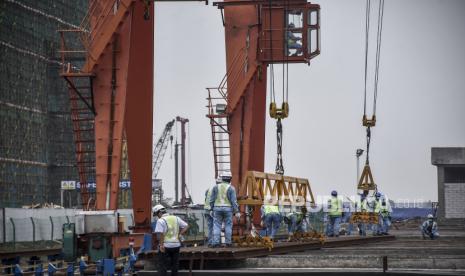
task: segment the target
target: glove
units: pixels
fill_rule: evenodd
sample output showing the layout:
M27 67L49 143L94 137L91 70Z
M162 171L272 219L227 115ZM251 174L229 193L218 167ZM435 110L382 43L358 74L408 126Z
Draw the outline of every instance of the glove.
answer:
M236 212L238 213L235 213L235 216L237 220L239 220L241 216L240 212Z

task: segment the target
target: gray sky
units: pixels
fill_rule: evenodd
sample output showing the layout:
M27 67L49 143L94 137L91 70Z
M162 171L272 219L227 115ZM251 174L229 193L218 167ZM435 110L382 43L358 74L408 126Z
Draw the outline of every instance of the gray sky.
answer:
M436 170L430 160L430 148L434 146L465 146L465 1L401 0L386 0L383 31L377 110L377 125L372 131L370 162L375 180L380 190L393 199L437 199ZM290 65L289 88L290 117L283 121L284 131L283 157L286 175L309 178L315 195L328 194L333 188L346 195L354 194L356 187L356 171L355 148L365 148L365 130L361 125L363 98L365 0L322 0L313 2L321 5L321 55L315 58L310 65ZM219 10L215 7L194 3L156 3L155 54L155 95L154 130L158 139L167 121L179 115L190 119L188 186L195 202L203 202L203 192L214 183L212 146L209 122L206 116L206 87L216 86L225 73L224 33ZM276 157L275 121L267 117L265 171L274 172ZM169 148L158 177L163 179L165 195L174 196L174 163ZM369 87L372 95L372 82L370 78Z

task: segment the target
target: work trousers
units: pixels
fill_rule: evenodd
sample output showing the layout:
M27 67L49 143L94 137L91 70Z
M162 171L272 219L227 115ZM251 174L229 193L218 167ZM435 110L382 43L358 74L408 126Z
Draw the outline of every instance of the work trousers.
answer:
M225 240L225 244L230 245L232 244L232 217L233 213L232 210L225 210L217 209L215 208L213 212L213 240L212 245L217 246L221 244L221 232L222 224L224 223Z
M424 239L427 237L428 237L432 240L439 238L439 233L436 231L429 231L426 229L422 229L422 235Z
M341 216L329 216L328 220L327 235L328 236L330 237L335 236L339 236L340 224L341 220Z
M212 245L213 241L213 218L210 214L209 212L207 213L205 213L204 216L207 223L208 233L207 241L207 245Z
M281 221L281 217L279 213L268 213L270 214L266 214L264 218L264 222L266 227L267 236L271 238L274 238L279 229Z
M165 251L164 253L160 251L159 252L159 275L163 276L167 275L167 269L171 269L171 275L174 276L178 275L179 259L179 257L180 247L168 248L165 247Z

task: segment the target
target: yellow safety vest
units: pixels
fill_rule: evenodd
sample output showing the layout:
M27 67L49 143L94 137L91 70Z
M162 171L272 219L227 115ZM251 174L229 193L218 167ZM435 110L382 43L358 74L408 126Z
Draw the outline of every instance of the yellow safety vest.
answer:
M210 201L212 188L208 189L205 199L204 208L204 210L211 210Z
M179 226L177 217L173 215L168 215L161 218L165 220L167 226L167 230L164 234L164 242L170 243L174 243L179 242Z
M385 203L384 207L382 203L380 203L380 212L383 217L389 216L389 202L387 201L385 201Z
M228 207L232 206L227 196L227 192L230 186L230 184L224 183L219 183L221 184L217 184L217 195L215 201L215 206L220 207Z
M329 215L332 216L341 216L342 214L342 200L337 198L338 197L332 197L330 200L330 206Z
M265 215L275 213L279 213L279 209L278 206L274 205L264 205L264 213Z

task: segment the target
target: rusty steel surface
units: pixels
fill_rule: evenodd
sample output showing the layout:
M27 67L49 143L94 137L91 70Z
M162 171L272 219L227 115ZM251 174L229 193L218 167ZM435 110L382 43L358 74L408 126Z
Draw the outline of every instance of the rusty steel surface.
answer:
M132 196L134 218L135 232L150 232L151 214L151 179L153 124L153 107L154 43L154 5L150 5L150 19L145 21L144 17L145 7L143 1L138 1L135 5L132 16L131 33L131 45L130 49L126 49L130 54L129 66L127 70L127 92L125 121L126 133L128 144L128 149L129 163L131 174Z
M394 240L395 236L390 235L386 236L352 237L327 238L324 244L318 241L300 242L275 242L273 248L257 247L243 247L221 248L210 248L203 246L181 248L180 255L180 260L235 260L272 255L282 254L308 250L315 250L323 248L339 247L383 241ZM151 259L156 257L158 251L150 251L145 254L139 255L141 259Z

